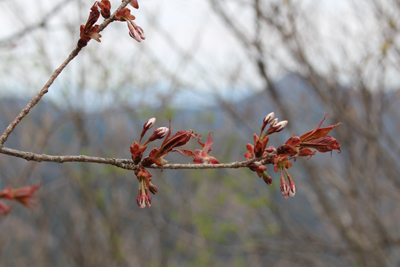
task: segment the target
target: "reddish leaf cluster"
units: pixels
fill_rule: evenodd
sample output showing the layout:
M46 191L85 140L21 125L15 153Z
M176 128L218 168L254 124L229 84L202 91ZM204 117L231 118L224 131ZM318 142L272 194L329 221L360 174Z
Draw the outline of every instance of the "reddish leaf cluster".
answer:
M320 128L325 119L328 114L326 114L324 118L315 130L306 133L298 137L294 135L294 136L287 140L285 144L279 147L277 151L279 155L285 156L289 156L296 159L299 156L310 156L310 159L317 151L322 153L329 152L333 153L333 150L339 150L339 154L341 152L340 143L334 138L327 134L332 130L343 123L339 123L328 127ZM311 150L311 148L317 149L315 151Z
M248 159L259 158L267 155L275 151L275 147L270 147L266 148L268 143L269 139L268 135L278 132L282 131L288 123L287 121L283 121L279 122L277 118L274 120L274 112L270 112L263 120L263 124L261 128L260 137L255 132L253 137L254 139L254 147L251 143L246 145L247 151L244 156L244 157ZM250 170L255 171L260 178L263 177L263 179L268 185L272 185L272 178L266 173L267 167L263 165L259 162L253 162L249 167ZM271 125L263 135L264 130L269 123Z
M101 15L105 18L109 18L111 14L110 15L111 3L108 1L110 0L101 0L103 1L97 2L99 7L100 7L101 11Z
M211 156L208 155L208 153L212 150L211 147L213 144L213 142L211 138L211 131L210 133L209 131L207 140L205 144L201 142L200 143L200 139L198 139L198 142L203 149L204 150L195 150L195 157L193 161L198 164L204 164L202 163L211 164L219 164L219 161L215 158Z
M99 25L95 25L95 24L100 16L100 11L99 13L98 7L97 0L91 8L91 11L88 19L85 25L81 25L80 28L80 38L77 45L80 48L85 47L90 40L90 39L94 39L99 42L101 42L100 39L101 35L98 33L98 29Z
M93 39L99 42L102 36L98 33L99 29L99 25L95 25L100 16L100 14L106 19L110 18L111 14L111 4L109 0L102 0L100 1L96 1L91 8L91 13L90 11L89 17L85 25L80 25L80 38L77 45L80 49L81 48L85 47L90 40ZM142 28L134 23L135 16L131 15L129 8L124 8L116 13L113 19L119 21L126 21L128 26L130 36L139 42L146 39L146 37ZM139 8L138 1L136 0L131 0L130 5L137 9Z
M139 42L140 42L146 38L146 37L142 28L134 23L133 21L136 17L131 14L130 15L130 10L128 8L124 8L115 15L115 19L119 21L126 21L129 31L129 35L134 39ZM137 4L137 1L130 1L132 6L132 2L136 2ZM138 9L138 4L137 7Z
M135 173L139 181L139 187L138 192L137 203L140 208L151 207L152 198L149 193L149 191L153 194L157 194L158 192L156 186L151 183L151 179L152 175L144 168L142 167L138 167L140 168L135 171Z
M334 138L327 135L330 131L342 123L323 128L320 127L328 114L326 114L324 118L315 130L306 133L298 137L295 135L286 141L285 144L275 149L273 146L266 148L269 139L268 139L267 135L283 130L287 123L287 121L278 122L277 118L273 120L274 113L270 113L264 118L261 130L260 137L254 134L254 146L250 144L246 145L247 151L244 156L248 159L260 158L267 155L271 156L267 163L273 163L275 172L281 171L280 177L281 183L280 189L282 194L286 199L295 195L297 188L287 169L293 166L289 159L293 158L295 162L298 156L309 156L310 158L318 152L331 152L338 149L340 154L340 143ZM272 178L266 173L267 167L259 161L256 161L249 166L250 170L257 172L258 176L263 178L263 179L268 185L272 184ZM264 135L261 135L267 124L272 123ZM283 172L285 171L289 184L286 183ZM311 148L317 149L314 152Z
M27 186L19 188L14 188L14 189L10 186L9 186L5 189L2 191L0 191L0 199L2 198L8 200L14 200L18 202L28 208L33 208L36 204L33 199L34 196L33 196L36 191L40 188L40 185L33 185L31 186ZM7 215L11 210L7 205L2 202L0 202L0 213L4 215Z
M146 133L156 122L156 118L150 118L144 125L140 137L139 142L135 142L130 146L130 150L133 162L139 166L135 173L139 183L139 189L137 203L141 208L150 207L151 205L152 199L149 192L156 194L158 191L156 187L151 183L151 174L144 168L153 165L162 166L169 161L163 159L171 152L177 152L185 156L195 158L192 160L196 163L204 163L219 164L218 160L208 155L211 150L211 147L213 143L209 132L206 143L204 145L202 142L198 141L203 150L196 150L196 152L182 148L177 148L184 145L192 138L196 138L200 139L201 137L188 130L179 131L171 137L171 120L169 124L169 128L165 127L158 127L143 145L141 145L142 139ZM160 147L155 147L150 151L149 155L142 160L143 154L147 148L149 143L162 138L164 138L164 140Z

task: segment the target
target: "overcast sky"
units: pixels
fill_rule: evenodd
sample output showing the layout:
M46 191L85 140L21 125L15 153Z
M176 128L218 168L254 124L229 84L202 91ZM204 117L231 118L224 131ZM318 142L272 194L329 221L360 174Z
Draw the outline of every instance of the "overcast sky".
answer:
M231 85L227 84L220 77L240 65L241 80L236 85L243 88L250 87L256 89L262 86L258 84L257 73L246 62L247 55L241 52L241 46L226 29L222 21L211 11L207 1L201 0L139 0L140 9L131 11L136 17L135 22L145 30L147 39L139 44L128 36L128 30L124 23L114 23L104 30L101 44L90 41L87 49L107 56L107 64L116 66L113 74L116 80L119 74L115 69L121 66L132 69L132 73L138 74L145 70L147 62L160 62L166 72L178 72L188 86L205 93L215 89L231 93ZM48 78L50 73L62 62L74 47L78 38L79 25L86 21L92 1L81 1L81 8L77 8L77 2L70 1L61 12L57 13L49 22L45 31L41 29L34 30L31 34L18 39L5 46L0 46L0 70L3 74L0 78L0 86L19 88L23 92L37 92ZM0 41L39 21L62 0L0 0ZM322 34L327 36L326 46L332 45L331 41L346 37L337 25L339 21L353 34L368 34L362 29L358 29L346 0L308 0L301 2L303 6L312 6L311 11ZM75 62L59 79L72 80L81 73ZM238 21L245 22L249 16L239 5L232 8ZM48 61L47 70L36 67L43 63L38 46L46 50ZM177 51L194 51L194 61L186 62L182 59L182 53ZM91 78L95 87L96 74L93 67L88 73L89 88ZM159 87L171 81L163 81L162 71L152 74L158 77ZM120 1L114 0L111 7L115 8ZM277 69L275 78L278 79L282 73ZM89 64L82 55L81 63ZM25 78L29 83L21 83L21 77ZM162 31L166 32L171 36L167 39ZM73 33L68 33L65 29L73 29ZM154 16L159 23L154 26ZM150 82L143 79L142 83ZM61 96L53 93L56 98Z

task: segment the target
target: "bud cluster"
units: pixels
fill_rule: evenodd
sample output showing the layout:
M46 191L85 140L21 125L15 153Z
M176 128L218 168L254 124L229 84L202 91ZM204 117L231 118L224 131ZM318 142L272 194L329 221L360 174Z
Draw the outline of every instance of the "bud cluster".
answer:
M135 171L135 173L139 182L139 187L138 192L137 203L140 208L151 207L152 199L151 194L150 196L149 191L153 194L157 194L158 192L157 188L151 183L151 178L152 176L145 168L141 167Z
M250 144L246 144L247 151L244 156L248 159L259 158L275 152L275 148L271 146L272 147L266 147L268 143L269 139L268 135L278 132L282 131L288 123L287 121L283 121L279 122L277 118L274 119L274 112L270 112L263 120L263 123L261 129L259 137L254 132L254 145ZM266 173L267 167L263 165L259 162L253 162L249 167L250 170L257 172L258 176L264 180L268 185L272 185L272 178ZM263 133L265 129L268 124L271 124L264 134Z
M99 1L96 1L91 8L91 11L88 19L85 25L80 25L80 38L78 42L77 47L81 48L85 47L90 40L93 39L99 42L102 36L98 33L99 29L99 25L95 25L101 14L103 18L107 19L111 17L111 4L109 0L103 0ZM124 8L116 13L112 19L118 21L126 22L129 30L129 35L137 41L140 42L146 38L146 37L142 28L134 23L135 16L130 13L130 9ZM137 0L132 0L129 4L138 10L139 6Z
M211 147L213 143L209 132L208 138L205 144L198 141L203 148L203 151L197 149L195 153L188 149L176 148L184 145L192 138L200 139L202 137L194 134L192 130L188 131L179 131L171 137L171 120L169 127L159 127L155 129L153 133L143 145L140 144L147 131L153 127L156 121L156 118L151 118L144 123L140 137L139 142L134 142L130 148L132 159L134 164L138 165L138 168L135 172L137 178L139 182L139 188L137 202L140 208L151 207L152 198L149 193L157 194L158 190L155 185L151 183L151 174L144 167L149 167L153 164L160 166L163 166L167 162L164 158L171 152L177 152L185 156L195 158L192 160L196 163L207 163L216 164L220 162L207 154L211 151ZM165 137L165 139L159 148L155 147L151 150L148 156L143 159L143 155L149 143Z
M304 134L299 137L295 136L286 141L286 143L276 149L271 146L266 148L268 141L268 135L282 131L286 126L288 121L284 120L279 122L277 118L274 119L274 113L270 112L263 120L263 124L261 128L260 137L254 134L254 146L250 144L246 145L247 151L244 156L247 159L254 159L264 157L270 155L265 160L265 164L273 164L275 172L281 171L280 179L281 183L280 189L283 196L287 199L289 195L292 199L297 191L297 187L287 169L294 165L289 161L293 158L295 162L298 156L309 156L310 158L318 152L331 152L334 150L340 150L340 145L335 138L327 135L329 131L341 124L341 123L324 128L320 128L325 118L321 122L318 127L314 130ZM249 169L257 173L258 176L263 178L264 182L271 186L272 178L266 173L267 167L260 161L253 162L249 165ZM285 171L289 184L285 180L283 172ZM270 124L269 128L263 133L268 124ZM317 149L314 152L311 148Z

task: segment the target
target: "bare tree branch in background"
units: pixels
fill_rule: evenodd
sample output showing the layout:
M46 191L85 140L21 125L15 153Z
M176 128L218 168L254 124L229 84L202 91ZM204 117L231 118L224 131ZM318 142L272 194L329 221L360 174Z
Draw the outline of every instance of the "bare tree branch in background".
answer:
M140 266L144 265L257 266L396 266L400 261L397 251L399 246L398 220L400 216L398 208L400 181L398 177L400 148L396 138L399 133L398 86L390 87L388 81L399 74L399 45L396 39L399 27L395 19L400 13L399 5L390 1L368 1L362 4L352 1L355 11L350 17L362 30L356 34L344 23L342 35L333 32L328 36L319 24L318 5L307 5L300 1L219 1L209 0L210 7L241 48L254 72L258 87L253 88L255 95L246 99L231 101L218 93L218 83L213 80L208 67L197 61L196 54L201 50L202 36L197 34L188 50L174 40L174 35L154 18L153 28L179 57L177 69L170 69L147 45L143 50L154 64L148 69L168 78L171 95L165 94L160 114L153 115L168 120L166 106L185 87L196 88L197 79L186 81L180 72L189 66L198 74L198 80L212 88L207 96L215 99L228 116L214 120L225 129L214 130L216 140L211 154L226 162L232 161L232 155L243 155L243 142L253 142L254 119L273 111L294 124L287 125L297 133L313 129L321 114L330 113L329 120L345 124L336 131L342 146L340 157L299 160L302 167L292 173L301 192L295 202L281 202L275 193L280 184L272 183L273 190L267 190L252 179L246 170L230 168L247 167L264 157L222 164L174 164L150 165L145 168L164 168L163 178L157 180L158 189L164 192L150 210L134 211L136 191L131 189L136 179L132 172L119 172L121 168L136 171L141 166L113 151L127 151L125 142L141 127L140 120L150 115L124 101L123 87L133 71L128 68L116 85L115 101L121 108L94 115L84 110L74 110L72 103L65 118L53 124L56 129L69 127L77 134L60 147L49 148L44 140L38 142L36 148L19 150L2 147L4 153L30 160L59 162L72 161L84 163L64 164L59 179L44 184L36 214L37 222L30 224L16 216L4 220L3 227L16 237L19 229L31 229L40 233L40 248L51 252L47 255L38 251L17 258L22 262L29 259L37 265L50 266L61 262L78 265ZM198 128L208 126L205 117L218 113L212 109L173 118L173 127L192 127L195 120ZM34 167L7 169L7 182L16 177L32 180L43 175L35 162L29 162ZM35 238L24 233L22 240L7 241L0 236L0 250L9 255L22 255L13 247ZM225 70L219 76L221 83L235 86L241 73ZM80 153L102 156L53 156L65 151L64 155L73 154L69 148L76 145L81 147ZM101 133L102 127L91 127L97 115L108 128L107 134ZM277 83L277 73L286 74L290 82L283 85ZM100 57L98 66L107 74L107 64L102 64ZM338 30L346 20L339 20L333 22ZM139 98L146 85L134 92ZM101 83L114 85L104 76ZM237 138L238 132L243 133L248 139ZM134 127L127 125L126 120L134 121ZM195 169L210 169L205 174ZM26 137L26 144L32 143L32 138ZM366 21L379 31L368 28ZM58 262L50 253L60 256ZM101 164L83 164L92 161ZM121 119L126 113L128 120ZM71 121L72 126L64 126ZM278 139L278 143L288 139Z
M0 40L0 46L3 45L7 45L7 44L16 40L30 33L38 28L45 27L47 22L60 11L61 11L63 7L71 1L72 0L64 0L59 3L53 8L45 15L43 16L41 20L36 23L29 26L23 29L18 32L11 35Z

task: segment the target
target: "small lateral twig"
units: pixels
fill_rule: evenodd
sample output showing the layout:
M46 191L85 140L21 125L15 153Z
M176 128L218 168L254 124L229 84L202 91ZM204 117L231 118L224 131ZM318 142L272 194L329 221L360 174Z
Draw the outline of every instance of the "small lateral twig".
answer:
M54 81L63 70L78 54L82 48L76 47L70 54L66 60L62 63L60 67L55 70L47 82L42 89L38 92L34 98L32 98L28 104L8 126L0 137L0 147L2 147L7 140L8 137L19 123L29 112L41 99L48 91L50 86L52 85ZM110 17L103 22L99 27L98 32L100 32L106 28L114 19L115 14L124 8L129 4L130 0L124 0L121 4Z

